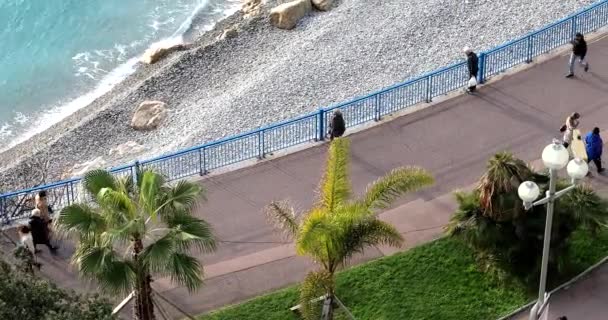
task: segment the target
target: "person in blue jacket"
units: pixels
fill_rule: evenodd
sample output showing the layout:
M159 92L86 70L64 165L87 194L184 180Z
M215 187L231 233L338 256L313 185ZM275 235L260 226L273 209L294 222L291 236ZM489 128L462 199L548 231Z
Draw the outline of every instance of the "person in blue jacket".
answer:
M588 158L588 161L593 161L597 168L598 173L605 171L601 163L601 157L603 149L603 142L600 135L600 129L596 126L592 131L587 134L585 138L586 150Z

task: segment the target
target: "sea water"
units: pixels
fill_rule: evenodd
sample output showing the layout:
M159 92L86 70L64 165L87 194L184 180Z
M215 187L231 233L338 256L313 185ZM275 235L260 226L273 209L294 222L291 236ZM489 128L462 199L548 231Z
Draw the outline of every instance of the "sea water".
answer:
M0 0L0 150L5 149L44 130L105 93L134 71L139 57L149 46L160 41L180 42L184 40L182 35L192 33L192 28L210 29L215 22L238 8L240 0ZM193 19L198 21L196 25L192 25Z

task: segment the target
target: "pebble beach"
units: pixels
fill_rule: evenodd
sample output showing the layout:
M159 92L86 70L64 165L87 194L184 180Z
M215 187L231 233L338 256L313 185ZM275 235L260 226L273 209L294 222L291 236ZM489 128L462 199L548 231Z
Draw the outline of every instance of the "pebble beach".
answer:
M328 12L313 12L299 22L294 30L279 30L269 24L266 11L278 4L276 0L267 0L259 16L246 17L239 11L216 24L213 30L191 36L192 49L174 53L156 64L138 66L135 72L109 92L52 127L28 140L0 153L0 192L34 186L23 182L19 174L38 157L44 156L49 162L47 182L62 178L73 166L102 157L106 166L114 166L171 152L249 130L360 96L463 59L462 48L467 45L477 51L488 49L541 27L593 3L589 0L337 0ZM157 129L150 131L135 131L130 126L132 115L139 104L150 99L165 102L169 110L168 116ZM136 152L113 152L116 147L127 143L137 143ZM222 32L236 27L236 37L220 39Z

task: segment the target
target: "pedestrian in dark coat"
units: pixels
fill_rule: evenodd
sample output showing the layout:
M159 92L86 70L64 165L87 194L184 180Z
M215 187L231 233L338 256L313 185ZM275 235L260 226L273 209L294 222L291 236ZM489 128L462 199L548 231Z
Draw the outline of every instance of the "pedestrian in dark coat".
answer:
M601 161L601 157L603 150L603 142L600 135L600 129L596 126L592 131L587 134L585 138L586 149L588 161L593 161L596 166L598 173L604 172Z
M472 93L476 91L477 78L479 70L479 62L478 57L475 52L474 52L468 47L464 47L463 51L467 57L467 65L469 76L468 74L469 81L467 85L467 92Z
M574 67L576 59L578 59L580 64L584 67L584 71L587 72L589 69L589 63L585 59L587 52L587 44L584 37L581 33L577 33L574 40L571 41L572 46L572 50L569 61L569 71L566 77L570 78L574 76Z
M330 125L329 130L330 140L333 140L334 138L341 137L344 133L346 128L345 126L345 122L341 111L340 110L336 110L333 115Z
M29 223L29 227L32 237L34 248L37 253L36 245L41 244L46 245L52 253L56 252L57 248L51 245L50 240L49 233L48 224L42 216L41 218L41 213L39 209L34 209L30 218Z

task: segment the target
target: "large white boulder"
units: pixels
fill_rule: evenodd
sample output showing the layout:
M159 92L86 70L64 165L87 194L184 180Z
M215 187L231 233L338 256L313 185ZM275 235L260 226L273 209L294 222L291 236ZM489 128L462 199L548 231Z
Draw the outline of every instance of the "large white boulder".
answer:
M243 13L245 18L249 18L252 17L257 16L261 14L262 8L262 6L265 2L265 0L244 0L241 9Z
M141 103L134 113L131 123L131 127L137 130L151 130L157 128L162 121L167 117L168 111L165 103L160 101L146 101Z
M113 148L109 151L109 155L112 156L116 156L120 157L128 155L136 154L140 154L142 152L146 150L146 147L134 141L129 141L127 142L119 145Z
M309 13L312 9L311 0L297 0L285 3L284 3L270 10L270 20L271 24L279 28L284 29L293 29L297 25L298 21Z
M74 165L69 171L68 177L75 177L82 176L89 171L97 169L105 169L107 166L107 164L103 157L98 157L86 162Z
M236 27L230 27L232 28L225 29L222 34L218 37L218 40L222 40L234 38L238 36L238 28Z
M153 64L157 62L173 52L178 51L185 50L189 48L189 46L185 44L165 43L167 44L159 43L153 45L145 51L141 61L146 64Z

